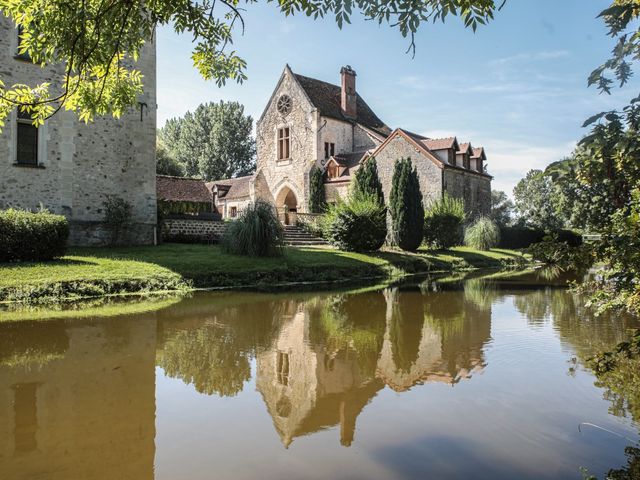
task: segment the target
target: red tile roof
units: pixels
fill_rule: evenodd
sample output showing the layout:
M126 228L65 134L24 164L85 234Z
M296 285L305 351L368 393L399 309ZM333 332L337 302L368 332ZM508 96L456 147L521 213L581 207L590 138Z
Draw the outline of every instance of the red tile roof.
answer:
M459 144L459 149L457 153L468 153L466 152L470 149L471 145L469 142L467 142Z
M239 177L231 179L217 180L210 183L214 185L218 188L218 198L232 199L250 196L250 185L253 178L253 174L248 176Z
M477 148L473 148L473 153L472 158L477 158L481 157L484 159L486 159L486 154L484 148L485 147L479 147Z
M457 141L455 137L446 137L448 138L432 139L426 139L421 142L429 149L432 150L441 150L454 148Z
M212 201L212 196L204 181L200 179L177 177L161 175L156 175L156 187L158 200L176 202L186 202L209 203Z

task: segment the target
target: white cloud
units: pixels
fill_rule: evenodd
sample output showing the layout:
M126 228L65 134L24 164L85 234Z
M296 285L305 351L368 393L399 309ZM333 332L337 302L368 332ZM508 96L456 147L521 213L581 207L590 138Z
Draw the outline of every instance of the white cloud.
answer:
M509 64L520 62L535 61L540 61L557 59L566 57L570 55L570 52L566 50L557 50L553 51L545 51L529 53L522 53L511 56L496 59L489 61L489 66L503 66Z
M514 185L531 169L543 169L552 162L557 161L570 154L576 146L576 142L569 142L551 145L526 143L488 138L485 142L488 160L487 162L489 171L494 177L492 188L504 191L511 195Z

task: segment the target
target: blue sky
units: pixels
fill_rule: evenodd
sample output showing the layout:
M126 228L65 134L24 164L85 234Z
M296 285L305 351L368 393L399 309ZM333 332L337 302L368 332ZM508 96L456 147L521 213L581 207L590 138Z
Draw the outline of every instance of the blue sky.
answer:
M433 137L455 135L461 140L487 148L489 172L495 177L493 187L510 193L514 185L530 168L540 168L570 153L578 139L586 133L581 124L590 114L623 105L637 89L626 88L606 97L586 85L586 79L591 70L607 58L613 44L597 14L609 4L609 0L509 0L493 22L474 33L464 28L458 19L452 17L444 24L425 24L417 34L415 58L405 52L410 42L392 28L365 21L356 15L351 25L339 30L332 19L314 21L303 16L283 17L273 4L250 5L245 15L246 31L243 37L237 34L235 47L248 64L248 81L241 85L232 83L222 88L201 79L190 61L191 37L176 35L169 27L158 30L158 103L159 127L169 118L182 115L204 101L238 100L255 119L259 117L286 63L296 72L338 84L340 67L349 63L357 72L357 90L380 117L391 127L400 127Z

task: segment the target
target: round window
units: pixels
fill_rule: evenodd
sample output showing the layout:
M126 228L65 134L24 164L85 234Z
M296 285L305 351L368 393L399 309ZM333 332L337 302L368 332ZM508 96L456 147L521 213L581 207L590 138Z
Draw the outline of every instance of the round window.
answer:
M286 115L290 113L292 108L292 100L288 95L284 94L279 97L279 98L277 102L277 111L283 115Z

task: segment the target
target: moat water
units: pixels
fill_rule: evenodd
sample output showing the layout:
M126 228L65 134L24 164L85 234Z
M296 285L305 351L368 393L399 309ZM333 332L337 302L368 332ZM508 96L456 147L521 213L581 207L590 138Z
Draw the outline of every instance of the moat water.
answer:
M608 470L625 464L624 448L637 440L640 425L602 389L584 363L590 355L625 339L636 321L616 316L593 317L567 290L533 285L529 282L442 279L348 292L271 294L242 292L197 293L189 298L161 301L139 310L130 302L104 309L69 312L33 313L36 321L0 322L0 479L122 480L169 479L531 479L582 478L581 466L601 479Z

